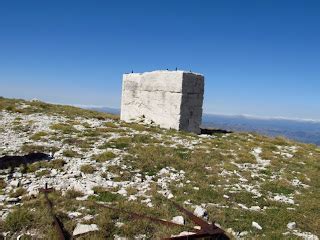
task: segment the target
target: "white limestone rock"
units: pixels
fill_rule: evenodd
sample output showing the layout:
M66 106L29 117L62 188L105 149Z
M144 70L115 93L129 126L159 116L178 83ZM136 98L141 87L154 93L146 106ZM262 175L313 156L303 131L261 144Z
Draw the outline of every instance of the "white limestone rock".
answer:
M99 229L97 225L95 224L84 224L78 223L76 226L76 227L73 232L73 236L75 236L83 234L94 231L98 231Z
M9 185L13 187L18 187L20 183L20 181L18 180L15 180L11 181Z
M181 232L177 235L175 235L172 237L177 236L184 236L196 234L194 232L182 231L184 232Z
M294 222L290 222L287 224L287 228L291 230L295 228L296 228L296 223Z
M251 205L250 210L255 211L261 211L261 208L258 206L252 206Z
M207 216L207 212L206 209L205 209L200 206L196 206L195 210L194 211L194 215L198 216L199 217L205 217Z
M184 217L182 216L176 216L172 218L172 222L177 224L184 225L185 223Z
M124 189L120 189L117 193L123 196L127 196L127 191Z
M76 218L82 215L82 213L78 212L69 212L68 215L69 218L72 219Z
M262 230L262 228L257 222L253 221L252 223L252 227L253 227L259 230Z

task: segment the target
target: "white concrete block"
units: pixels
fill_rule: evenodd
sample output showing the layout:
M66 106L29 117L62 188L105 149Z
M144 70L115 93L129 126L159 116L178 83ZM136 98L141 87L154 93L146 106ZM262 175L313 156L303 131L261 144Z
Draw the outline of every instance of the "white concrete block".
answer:
M144 117L146 120L154 122L164 128L170 128L192 132L199 134L202 115L202 110L204 87L204 77L199 74L181 71L152 71L154 72L123 74L121 111L121 120L131 122Z

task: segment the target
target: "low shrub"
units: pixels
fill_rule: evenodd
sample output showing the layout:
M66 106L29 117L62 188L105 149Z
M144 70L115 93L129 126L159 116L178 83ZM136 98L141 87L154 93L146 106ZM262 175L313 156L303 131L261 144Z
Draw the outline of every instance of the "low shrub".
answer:
M116 157L116 155L114 153L110 152L107 151L107 152L102 153L93 157L94 159L95 160L99 162L103 162L107 161Z
M5 220L5 226L6 230L10 231L15 232L22 230L24 228L26 228L32 224L33 220L34 220L32 215L31 212L23 208L19 208L9 213Z
M80 169L80 171L86 174L91 174L95 172L96 170L94 167L88 164L84 165L82 165Z
M78 197L82 197L83 195L83 193L74 189L70 189L65 192L65 197L68 199L74 199Z
M81 154L80 154L73 150L65 150L63 153L64 156L67 157L81 157Z

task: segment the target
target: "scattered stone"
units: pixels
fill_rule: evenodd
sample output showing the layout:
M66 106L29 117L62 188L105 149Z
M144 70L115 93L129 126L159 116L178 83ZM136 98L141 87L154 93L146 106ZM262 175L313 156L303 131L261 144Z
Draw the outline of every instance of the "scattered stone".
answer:
M164 168L163 168L159 171L159 175L168 175L170 172L168 169Z
M287 228L291 230L295 228L296 228L296 223L294 222L290 222L287 224Z
M245 237L244 236L248 235L248 231L243 231L239 233L240 238L241 237Z
M4 195L0 195L0 202L4 202L6 198L6 196Z
M114 235L114 240L128 240L128 238L116 235Z
M206 209L205 209L200 206L196 206L195 210L194 211L194 215L198 216L199 217L206 217L208 215Z
M76 226L76 227L73 232L73 236L75 236L83 234L94 231L98 231L99 229L97 225L95 224L90 224L90 225L78 223Z
M302 232L298 230L293 230L291 233L304 239L305 240L319 240L318 236L315 235L309 232Z
M172 199L174 197L172 193L169 193L167 197L168 199Z
M9 211L7 210L0 210L0 216L3 221L5 220L9 213Z
M273 200L276 201L285 203L290 204L294 204L294 200L284 195L277 195L275 196L274 196Z
M14 180L10 182L10 186L14 187L18 187L20 183L20 181L18 180Z
M80 201L84 201L88 199L88 195L87 195L80 197L76 197L76 200Z
M95 218L93 217L95 216L89 215L87 215L83 217L84 222L85 221L89 221Z
M174 235L171 237L184 236L195 234L194 232L182 231L184 232L180 232L178 235Z
M70 212L69 214L68 212L68 216L71 220L72 219L76 218L82 215L82 213L78 212Z
M124 196L127 196L127 191L124 189L120 189L117 193Z
M120 228L125 225L123 224L125 223L120 222L116 222L115 225L116 227Z
M243 204L239 203L238 202L238 206L242 208L243 209L248 210L248 207Z
M133 201L137 200L137 197L134 195L130 195L128 199L129 201Z
M176 216L172 218L172 222L177 224L184 225L185 223L184 217L182 216Z
M261 208L258 206L252 206L251 205L250 210L255 211L261 211Z
M259 230L262 230L262 228L257 222L253 221L252 223L252 227L253 227Z

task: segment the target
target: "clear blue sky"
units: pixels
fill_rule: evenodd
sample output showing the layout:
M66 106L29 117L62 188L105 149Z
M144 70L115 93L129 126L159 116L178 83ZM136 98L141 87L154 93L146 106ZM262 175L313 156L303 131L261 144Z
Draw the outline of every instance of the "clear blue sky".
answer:
M0 1L0 95L8 97L35 98L52 102L120 107L122 73L132 71L139 72L160 69L172 69L177 68L203 73L206 78L204 111L208 113L245 114L260 116L280 116L294 118L320 119L320 1L273 0L236 1L174 1L151 1L88 1L44 1L23 0L19 1Z

